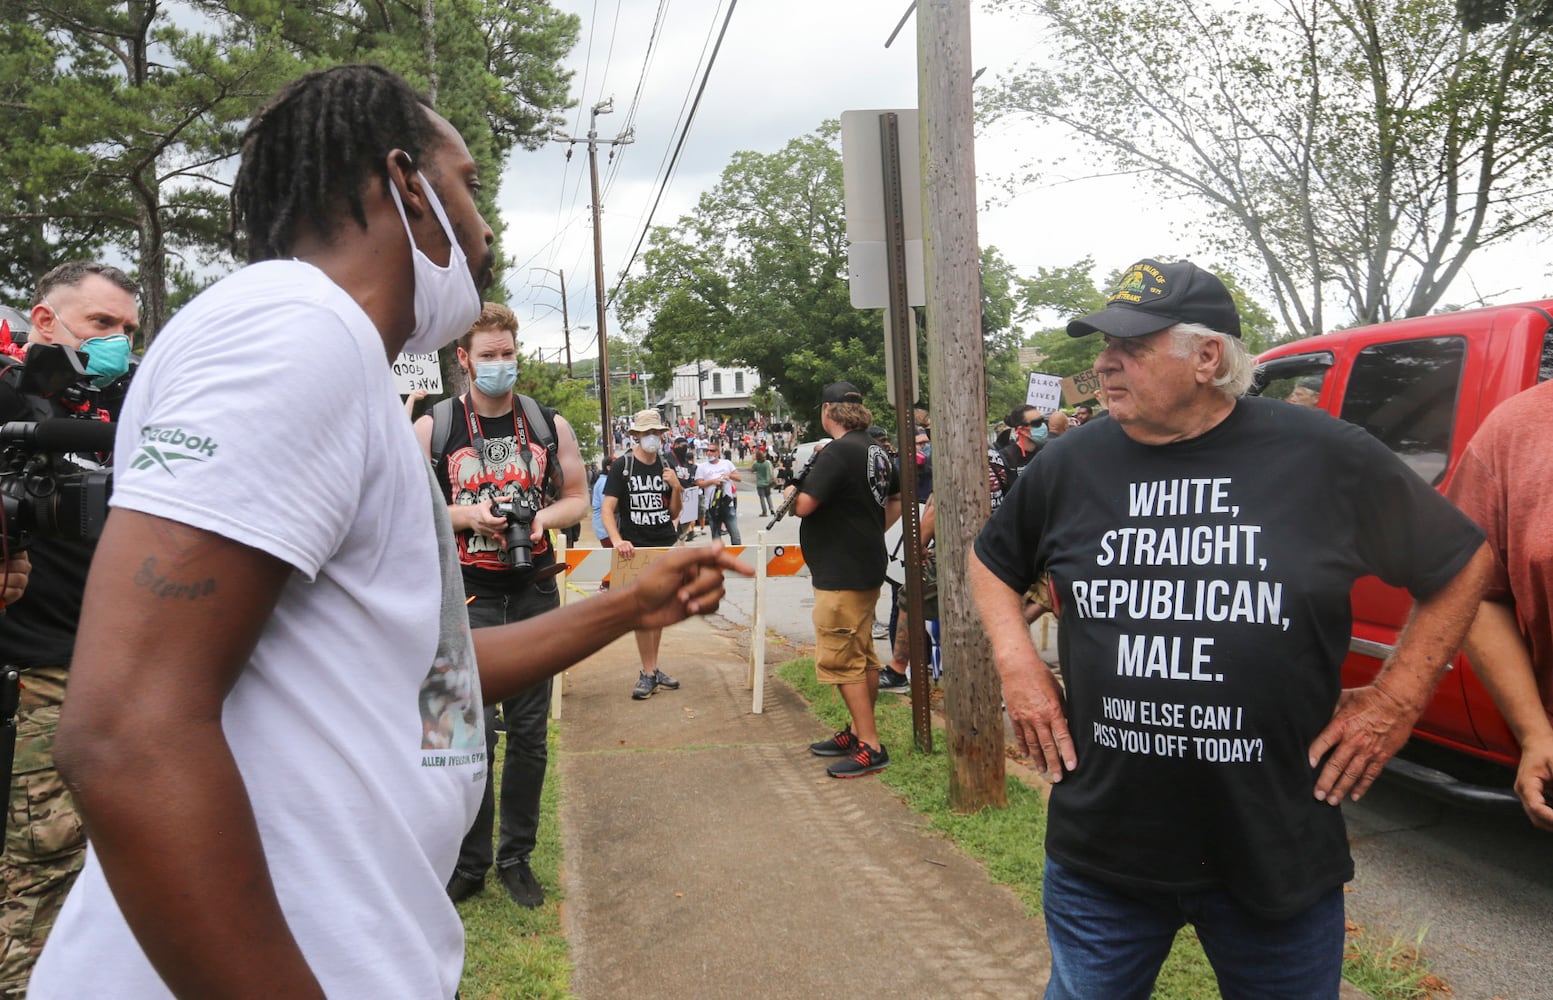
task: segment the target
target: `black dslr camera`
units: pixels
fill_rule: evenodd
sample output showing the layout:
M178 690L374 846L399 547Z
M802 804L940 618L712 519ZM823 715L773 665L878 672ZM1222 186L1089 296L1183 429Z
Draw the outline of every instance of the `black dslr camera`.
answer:
M494 516L506 518L507 524L505 535L508 557L514 569L529 569L533 567L532 556L531 525L538 508L522 496L493 499L491 507Z
M23 548L34 537L80 540L99 538L106 519L112 472L106 469L84 469L64 457L70 454L105 454L112 451L116 425L90 416L57 416L61 411L97 414L101 393L85 370L85 355L62 345L33 344L28 349L25 363L12 363L0 370L0 529L11 548Z

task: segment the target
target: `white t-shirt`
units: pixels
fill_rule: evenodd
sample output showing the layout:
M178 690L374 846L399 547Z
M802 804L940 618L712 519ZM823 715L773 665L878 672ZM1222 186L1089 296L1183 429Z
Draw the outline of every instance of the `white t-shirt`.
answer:
M218 283L179 313L157 339L135 378L119 424L112 504L196 526L272 554L295 567L251 657L224 705L223 725L251 801L281 906L308 962L330 998L453 997L463 963L463 928L444 888L483 791L486 764L480 691L450 523L394 386L380 335L354 301L310 264L276 261L248 267ZM35 970L28 995L35 998L162 998L170 995L136 944L91 852Z
M697 481L712 479L725 474L730 474L736 471L734 464L730 460L713 458L701 463L696 470L695 476ZM731 479L721 484L724 493L729 496L735 496L737 483ZM718 489L716 485L701 488L708 494L713 493Z

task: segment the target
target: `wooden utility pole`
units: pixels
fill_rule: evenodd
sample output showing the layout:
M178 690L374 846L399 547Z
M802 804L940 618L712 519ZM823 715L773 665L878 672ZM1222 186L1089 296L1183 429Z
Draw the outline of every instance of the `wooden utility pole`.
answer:
M610 400L611 380L608 355L605 290L604 285L600 194L596 159L597 143L597 129L591 123L588 138L588 151L592 200L597 340L601 377L599 382L601 417L601 428L606 458L614 459ZM593 110L596 117L599 109L596 105Z
M1004 742L1001 685L970 593L965 566L972 540L990 515L986 434L986 379L980 309L981 291L975 183L970 16L970 0L925 0L918 4L919 99L927 295L927 335L934 453L951 460L935 463L936 542L947 736L952 762L949 802L961 813L1006 804Z
M599 140L596 125L597 116L612 112L612 98L594 105L590 112L590 128L585 139L574 138L561 133L553 136L554 140L571 144L586 142L588 152L591 190L594 252L594 267L599 373L598 386L601 417L601 436L606 457L614 458L609 396L610 384L608 356L605 288L604 283L601 220L601 205L596 155L599 144L614 146L631 143L635 139L630 128L612 140Z

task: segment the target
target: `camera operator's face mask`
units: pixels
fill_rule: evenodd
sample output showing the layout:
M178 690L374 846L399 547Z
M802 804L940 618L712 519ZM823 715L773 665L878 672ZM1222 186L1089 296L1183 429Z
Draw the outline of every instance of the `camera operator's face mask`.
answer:
M481 393L488 396L501 396L510 392L514 387L518 373L518 367L515 360L507 361L477 362L474 366L474 385Z
M129 336L118 334L91 339L83 342L80 350L89 356L85 371L94 376L94 384L100 387L107 385L128 372L131 349Z
M438 197L423 174L418 172L426 197L450 244L450 258L447 267L438 266L419 249L409 225L400 194L391 181L389 189L405 227L412 251L415 325L412 333L401 349L405 353L428 353L436 351L464 333L480 315L482 303L464 251L459 243Z

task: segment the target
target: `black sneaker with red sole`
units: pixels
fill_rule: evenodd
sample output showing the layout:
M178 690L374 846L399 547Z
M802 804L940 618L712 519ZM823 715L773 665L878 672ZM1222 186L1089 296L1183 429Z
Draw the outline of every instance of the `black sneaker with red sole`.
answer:
M860 742L854 752L849 756L829 766L826 772L833 778L855 778L878 772L889 765L889 757L887 751L882 745L876 749Z

